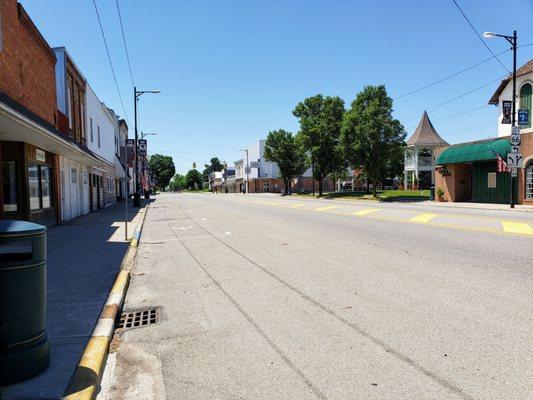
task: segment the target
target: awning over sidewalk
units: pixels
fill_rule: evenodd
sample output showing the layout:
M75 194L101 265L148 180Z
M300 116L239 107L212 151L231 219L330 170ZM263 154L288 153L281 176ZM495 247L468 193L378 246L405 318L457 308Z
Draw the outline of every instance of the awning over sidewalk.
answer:
M507 159L507 154L511 152L511 147L510 142L504 139L491 141L468 144L450 147L443 151L438 157L436 161L437 166L438 165L468 163L479 161L495 160L495 153L499 154L503 159Z

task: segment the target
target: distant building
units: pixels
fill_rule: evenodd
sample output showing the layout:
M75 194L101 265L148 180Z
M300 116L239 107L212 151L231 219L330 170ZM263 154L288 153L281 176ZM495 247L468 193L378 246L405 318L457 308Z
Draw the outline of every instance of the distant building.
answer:
M437 132L431 122L425 110L420 121L412 136L407 140L407 144L404 155L404 183L405 187L412 187L416 185L422 189L427 189L434 185L435 181L435 156L434 152L437 147L447 146L448 144Z

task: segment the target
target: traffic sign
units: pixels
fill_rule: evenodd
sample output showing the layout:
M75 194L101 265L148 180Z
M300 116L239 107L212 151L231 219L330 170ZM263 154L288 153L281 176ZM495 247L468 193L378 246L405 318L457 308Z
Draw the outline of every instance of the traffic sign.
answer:
M517 177L518 175L517 171L518 173L518 171L516 167L513 167L511 171L511 176L513 177Z
M247 175L251 173L251 167L245 167L245 174L247 174Z
M521 168L523 165L523 155L519 153L508 153L507 158L507 163L508 167L512 168L515 167Z
M518 124L521 125L527 125L529 120L529 110L527 109L519 109L518 112Z
M511 133L514 134L520 134L520 127L518 126L512 126Z
M511 151L511 153L515 154L520 153L520 146L512 146Z
M512 146L520 146L521 142L521 138L520 134L518 134L513 133L510 137L510 141Z

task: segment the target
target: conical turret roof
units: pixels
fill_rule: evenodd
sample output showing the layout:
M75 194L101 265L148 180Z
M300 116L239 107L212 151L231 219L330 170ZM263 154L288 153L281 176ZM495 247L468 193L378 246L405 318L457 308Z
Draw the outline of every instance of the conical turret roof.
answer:
M423 115L416 129L411 137L406 141L407 145L449 145L436 131L430 120L426 111L424 111Z

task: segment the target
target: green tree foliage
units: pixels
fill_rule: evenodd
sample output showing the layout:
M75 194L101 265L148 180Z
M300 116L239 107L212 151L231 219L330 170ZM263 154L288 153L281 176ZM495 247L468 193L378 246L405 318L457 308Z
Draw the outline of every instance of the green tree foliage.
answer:
M193 190L202 188L202 175L199 171L195 169L190 169L185 176L185 180L186 188Z
M310 97L299 103L293 111L293 115L299 119L300 125L299 137L304 148L310 156L313 169L314 178L318 180L319 184L319 195L322 195L323 181L327 175L337 170L343 162L340 152L338 150L340 134L344 112L344 102L339 96L332 97L319 94L314 96Z
M175 167L173 162L172 157L159 154L153 154L149 159L149 165L153 174L155 175L158 189L164 190L168 185L175 173Z
M277 163L285 188L285 195L289 194L290 182L292 178L303 173L306 168L306 155L301 145L297 142L295 137L289 132L282 129L269 132L265 143L264 154L265 161Z
M185 189L187 187L186 180L185 176L180 174L176 174L172 179L169 184L169 189L172 191L177 191Z
M350 108L345 114L342 127L341 146L346 159L354 168L363 168L373 185L373 196L377 195L376 188L378 180L388 177L393 177L403 169L402 164L403 150L406 133L401 123L392 117L392 99L388 96L384 85L378 86L367 86L357 95Z
M224 164L220 161L218 157L214 157L210 159L210 164L204 164L205 168L202 173L203 180L204 182L208 182L210 173L222 171L224 168Z

